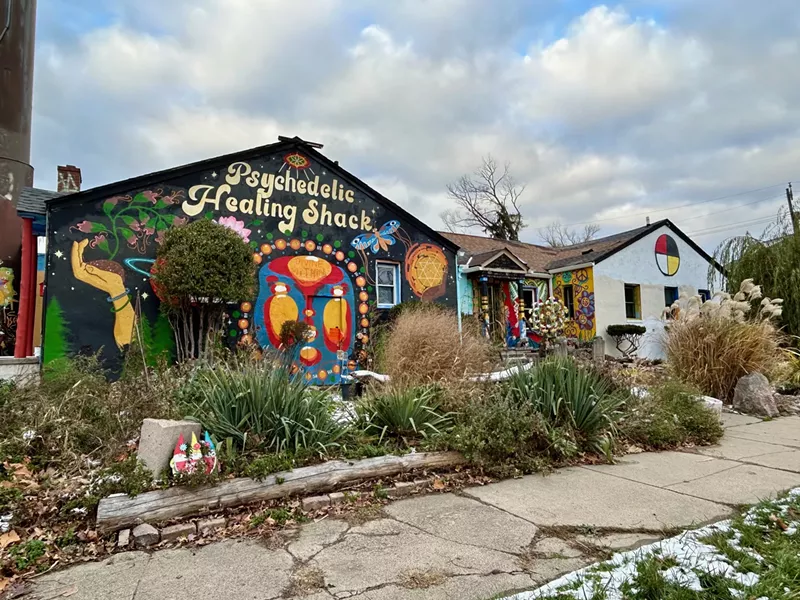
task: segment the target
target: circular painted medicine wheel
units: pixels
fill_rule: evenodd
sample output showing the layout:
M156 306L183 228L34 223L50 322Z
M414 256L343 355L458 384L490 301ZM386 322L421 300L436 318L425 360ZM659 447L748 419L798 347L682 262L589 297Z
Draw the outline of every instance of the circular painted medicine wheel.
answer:
M680 265L680 258L678 246L674 238L667 234L663 234L656 239L655 250L656 261L659 269L665 276L672 276L676 274Z

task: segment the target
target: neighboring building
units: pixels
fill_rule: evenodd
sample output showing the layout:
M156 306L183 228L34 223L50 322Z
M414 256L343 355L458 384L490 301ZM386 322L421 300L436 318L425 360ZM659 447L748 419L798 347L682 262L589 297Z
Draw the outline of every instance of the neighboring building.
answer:
M310 383L337 383L348 371L364 365L372 320L396 304L414 299L457 306L456 245L321 154L320 145L282 136L278 143L146 175L54 199L47 204L48 228L44 362L75 353L99 353L112 369L120 364L121 351L132 341L138 312L139 330L150 346L168 351L174 337L159 310L159 290L151 285L150 273L166 229L194 219L211 219L234 230L251 246L259 284L253 298L233 308L225 334L231 344L254 341L264 348L277 347L282 323L301 319L313 327L317 336L300 350L299 365Z
M460 287L473 293L462 293L461 312L479 314L494 335L515 346L519 341L519 310L529 311L532 302L543 296L545 291L562 301L568 309L571 321L566 330L568 337L585 342L591 341L597 334L605 338L607 351L615 355L614 343L605 332L609 325L623 323L642 323L649 329L638 355L650 358L661 358L660 336L664 329L663 311L682 294L709 296L708 285L709 265L722 269L713 259L667 219L636 229L564 248L550 248L529 244L458 234L444 234L459 246ZM526 331L527 335L536 343L535 332ZM524 303L521 307L518 299L521 294ZM463 301L471 295L472 303Z

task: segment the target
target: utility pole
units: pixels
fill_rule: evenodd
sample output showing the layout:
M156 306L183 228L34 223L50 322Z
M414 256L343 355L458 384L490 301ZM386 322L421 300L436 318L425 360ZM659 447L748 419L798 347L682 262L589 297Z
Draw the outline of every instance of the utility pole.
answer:
M789 214L792 222L793 230L795 237L800 237L800 233L798 223L798 219L796 214L794 210L793 201L793 194L792 185L790 181L786 190L786 194L789 210Z

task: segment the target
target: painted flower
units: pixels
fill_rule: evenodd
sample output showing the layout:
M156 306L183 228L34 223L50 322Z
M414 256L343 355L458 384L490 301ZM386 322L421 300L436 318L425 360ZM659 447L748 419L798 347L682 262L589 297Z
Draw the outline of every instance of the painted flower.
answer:
M147 191L142 192L142 196L143 196L152 203L154 204L158 202L159 197L157 193L149 190Z
M156 243L160 245L163 243L164 239L165 230L160 230L156 235L155 239L154 237Z
M221 225L232 230L240 236L245 242L249 242L250 229L245 228L245 223L236 219L235 217L231 216L229 217L220 217L216 222Z
M127 244L131 247L136 247L137 243L137 239L136 235L131 235L130 237L126 238L126 240Z
M85 220L76 225L75 228L84 233L89 233L92 231L93 223L89 221Z
M562 280L564 284L569 284L569 283L572 279L572 273L570 272L565 272L563 273L562 274Z
M106 240L106 235L104 234L96 234L93 239L89 244L91 248L95 248L100 244Z
M173 221L173 226L180 226L186 223L188 218L184 217L175 217Z

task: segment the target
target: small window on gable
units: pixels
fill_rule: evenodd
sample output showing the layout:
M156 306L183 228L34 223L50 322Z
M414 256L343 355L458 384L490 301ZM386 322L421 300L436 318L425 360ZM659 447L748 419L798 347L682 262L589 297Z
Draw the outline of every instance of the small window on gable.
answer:
M568 318L573 320L575 316L574 307L574 302L573 285L564 285L563 288L563 302L567 310Z
M380 261L376 263L376 276L377 304L378 308L391 308L400 302L400 290L399 286L400 276L399 264Z
M705 289L698 289L698 294L701 298L703 302L707 302L707 301L711 300L711 294L709 290Z
M641 303L640 286L636 284L625 284L624 289L625 308L626 318L629 319L641 319Z

